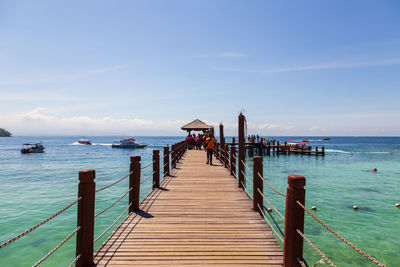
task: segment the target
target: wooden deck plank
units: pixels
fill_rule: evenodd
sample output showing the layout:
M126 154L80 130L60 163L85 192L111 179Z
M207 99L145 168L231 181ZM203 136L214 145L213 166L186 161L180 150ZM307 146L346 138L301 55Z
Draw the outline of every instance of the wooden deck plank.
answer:
M187 152L184 158L170 177L166 177L161 184L161 189L154 190L141 204L141 211L131 214L117 227L109 238L98 250L95 254L95 263L99 266L203 266L207 265L230 266L236 265L267 266L282 266L283 256L282 249L269 229L258 213L252 210L252 206L244 192L237 185L235 180L221 164L212 166L205 164L205 152L192 150Z

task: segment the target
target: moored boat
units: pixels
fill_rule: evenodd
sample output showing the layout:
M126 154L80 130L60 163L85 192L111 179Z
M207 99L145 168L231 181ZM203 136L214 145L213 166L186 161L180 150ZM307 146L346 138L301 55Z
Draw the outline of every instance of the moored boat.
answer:
M119 144L112 144L112 147L115 148L143 148L147 146L147 145L136 141L134 138L124 138L119 141Z
M43 142L38 142L40 143L34 143L30 144L30 143L23 144L21 151L22 154L31 153L43 153L45 148L42 143Z
M82 139L78 140L78 143L81 144L88 145L92 145L91 141L86 139Z

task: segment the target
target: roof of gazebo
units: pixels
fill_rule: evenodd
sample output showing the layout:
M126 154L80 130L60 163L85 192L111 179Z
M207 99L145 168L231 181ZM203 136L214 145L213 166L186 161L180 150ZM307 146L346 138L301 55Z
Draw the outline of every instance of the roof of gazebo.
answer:
M208 130L212 128L213 127L209 125L198 119L195 120L181 127L182 130L191 131L197 131Z

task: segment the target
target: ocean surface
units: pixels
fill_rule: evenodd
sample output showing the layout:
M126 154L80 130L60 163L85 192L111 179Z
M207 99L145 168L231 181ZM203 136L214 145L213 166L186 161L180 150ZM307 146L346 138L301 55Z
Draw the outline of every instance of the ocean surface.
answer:
M288 174L300 174L306 176L306 207L317 206L315 214L331 227L356 245L388 266L400 266L400 208L395 208L395 203L400 203L400 137L333 137L328 141L322 141L322 137L305 137L310 140L309 145L318 147L325 146L326 157L319 156L297 155L264 156L264 175L269 183L282 192L286 192ZM0 244L49 216L77 198L78 171L85 169L96 169L96 188L107 185L127 174L129 170L129 157L135 155L141 156L143 166L151 162L152 149L160 149L162 154L162 146L180 141L184 137L136 137L138 141L148 144L148 148L135 150L111 148L111 142L120 140L123 136L109 137L22 137L0 138ZM59 243L76 228L76 204L49 222L4 248L0 249L0 266L31 266ZM338 266L375 266L326 230L306 213L305 218L305 235ZM96 194L96 214L128 191L128 178L116 185ZM74 236L40 266L68 266L75 257L75 238ZM125 210L129 199L125 198L115 206L95 219L95 237L102 233ZM41 140L46 148L43 154L20 154L21 144ZM273 205L284 213L285 202L283 198L265 187L264 192ZM304 246L304 257L310 266L321 258L305 241ZM79 138L86 138L92 140L93 146L76 144ZM142 194L151 188L151 178L141 189ZM304 138L294 137L273 137L280 141ZM94 244L96 250L109 235L106 235ZM142 171L142 177L146 177L152 173L151 167ZM283 230L283 221L273 212L274 217ZM246 158L247 165L251 168L251 158ZM358 212L352 209L353 205L358 205ZM376 173L368 171L375 168L379 169Z

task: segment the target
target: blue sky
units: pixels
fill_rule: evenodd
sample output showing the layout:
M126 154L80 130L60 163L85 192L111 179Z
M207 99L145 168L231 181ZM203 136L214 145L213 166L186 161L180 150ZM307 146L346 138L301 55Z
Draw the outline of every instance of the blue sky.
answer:
M394 1L206 1L0 1L0 125L19 135L91 135L95 134L162 135L184 134L178 128L196 117L213 124L224 123L228 134L235 134L237 115L243 109L252 133L266 135L399 135L400 129L400 1Z

